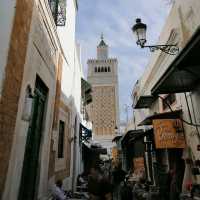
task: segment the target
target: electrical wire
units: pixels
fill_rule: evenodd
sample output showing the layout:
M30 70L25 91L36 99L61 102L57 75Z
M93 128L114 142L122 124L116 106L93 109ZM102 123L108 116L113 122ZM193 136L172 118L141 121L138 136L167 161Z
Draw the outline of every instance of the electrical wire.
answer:
M190 120L190 123L193 123L192 118L191 112L189 106L188 100L187 97L186 92L184 92L184 95L187 107Z
M171 112L175 112L174 111L171 106L166 100L166 99L159 95L158 96L159 98L163 100L163 101L169 108ZM180 120L185 123L191 126L200 127L200 124L195 124L191 122L189 122L180 117Z

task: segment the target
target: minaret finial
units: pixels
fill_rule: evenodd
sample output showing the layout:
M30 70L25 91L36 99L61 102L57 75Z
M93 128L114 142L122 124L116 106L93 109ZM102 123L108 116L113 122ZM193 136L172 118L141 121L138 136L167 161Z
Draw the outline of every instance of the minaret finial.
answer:
M102 32L101 35L100 39L101 37L101 39L99 44L98 47L107 47L106 43L104 41L104 36Z
M101 33L101 40L105 39L104 38L103 33Z

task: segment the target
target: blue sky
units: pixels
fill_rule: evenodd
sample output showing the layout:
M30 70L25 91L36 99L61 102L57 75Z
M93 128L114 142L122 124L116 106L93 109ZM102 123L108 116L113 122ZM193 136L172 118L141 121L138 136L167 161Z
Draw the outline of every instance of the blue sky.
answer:
M100 40L101 33L103 33L105 41L109 46L109 51L110 57L115 57L118 59L119 87L120 120L122 121L126 119L125 104L129 105L129 119L131 116L132 111L131 104L131 91L137 79L139 79L148 63L150 53L148 49L141 49L136 46L135 39L132 33L131 28L134 23L136 18L141 18L143 22L147 24L147 40L149 44L156 43L163 26L164 26L165 20L169 12L170 6L167 2L167 0L80 0L76 27L76 37L82 48L82 62L86 78L87 76L87 58L96 58L96 47Z

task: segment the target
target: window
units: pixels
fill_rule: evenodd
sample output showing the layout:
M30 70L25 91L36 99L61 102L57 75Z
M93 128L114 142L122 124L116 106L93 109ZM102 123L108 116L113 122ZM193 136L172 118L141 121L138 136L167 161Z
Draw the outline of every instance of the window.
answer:
M65 26L66 18L66 0L48 0L50 8L51 11L54 19L54 21L57 27L58 26Z
M63 158L64 156L63 152L64 154L64 137L65 133L64 135L65 131L65 123L62 121L60 121L59 126L59 131L58 146L58 158Z
M107 67L106 66L104 70L105 70L106 73L107 71Z
M95 67L95 72L97 72L97 67Z
M101 72L104 72L104 67L101 67Z
M168 94L167 97L166 95L162 101L163 110L168 109L166 108L170 108L169 107L167 104L171 105L176 102L176 95L174 94Z
M108 68L108 72L111 72L111 70L109 66Z
M101 70L99 66L98 68L98 72L102 71Z

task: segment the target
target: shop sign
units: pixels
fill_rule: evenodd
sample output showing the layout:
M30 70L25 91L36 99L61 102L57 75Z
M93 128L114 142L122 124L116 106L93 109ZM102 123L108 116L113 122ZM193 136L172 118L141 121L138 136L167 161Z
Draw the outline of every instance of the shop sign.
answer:
M138 175L143 173L145 169L144 162L144 158L142 157L136 157L138 158L134 158L133 161L134 170L134 174L138 174Z
M185 145L185 140L182 123L180 119L156 119L158 120L153 120L154 135L156 148L158 149L169 148L185 148L186 144Z

